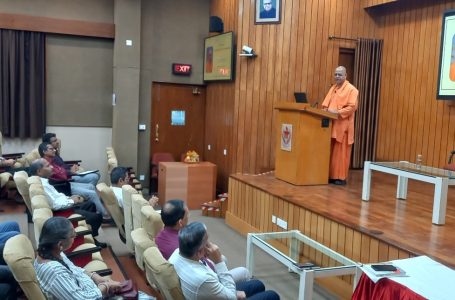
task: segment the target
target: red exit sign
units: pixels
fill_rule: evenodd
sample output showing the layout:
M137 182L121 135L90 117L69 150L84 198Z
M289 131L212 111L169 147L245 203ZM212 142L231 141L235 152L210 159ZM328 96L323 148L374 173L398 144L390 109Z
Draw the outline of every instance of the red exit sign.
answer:
M190 76L192 68L192 65L188 64L174 63L172 65L172 73L175 75L179 75Z

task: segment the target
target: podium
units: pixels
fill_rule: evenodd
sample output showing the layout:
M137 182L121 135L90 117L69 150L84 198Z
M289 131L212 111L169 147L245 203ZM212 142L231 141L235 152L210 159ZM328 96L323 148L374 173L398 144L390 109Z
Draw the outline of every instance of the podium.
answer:
M276 178L297 185L315 185L328 184L331 143L331 120L337 118L335 114L312 107L308 104L285 102L281 102L274 107L278 110L276 129L275 174Z
M180 199L185 201L189 209L200 209L203 203L215 200L217 168L215 164L208 162L202 162L191 164L180 162L160 162L159 165L158 192L160 205L163 206L165 202L171 199Z

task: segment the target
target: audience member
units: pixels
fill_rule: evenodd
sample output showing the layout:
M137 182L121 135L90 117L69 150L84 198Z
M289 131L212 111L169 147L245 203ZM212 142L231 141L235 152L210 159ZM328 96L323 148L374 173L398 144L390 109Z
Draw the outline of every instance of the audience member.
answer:
M15 168L14 165L16 164L16 160L14 159L7 159L3 157L0 156L0 171L3 172L7 172L11 174L12 176L16 172L24 170L24 171L28 172L28 168L25 168L21 167Z
M48 299L71 299L78 300L107 298L120 290L120 283L100 276L98 274L88 272L81 268L74 265L66 256L63 251L69 249L74 241L75 233L74 229L71 223L68 219L61 217L54 217L49 219L44 223L40 237L37 251L38 255L34 263L34 266L41 289Z
M165 259L169 259L173 252L179 247L178 234L181 229L188 224L189 215L189 211L184 201L176 199L166 202L161 211L161 218L164 224L164 228L159 232L155 239L155 243ZM251 278L249 271L244 267L237 267L230 270L229 271L236 283L247 280ZM210 260L206 260L207 265L213 270L215 271L214 264ZM223 259L226 263L226 259L223 255Z
M82 175L78 174L79 169L79 165L77 164L70 165L65 163L63 159L61 158L60 153L60 141L57 137L55 133L45 133L42 137L42 142L45 143L51 144L55 150L54 163L66 169L66 170L71 177L74 182L83 183L89 183L95 186L98 182L100 178L99 172L95 172Z
M10 238L20 233L19 225L14 221L9 221L7 222L0 223L0 299L10 300L17 299L16 291L17 289L17 283L12 273L4 260L3 255L3 251L6 241Z
M123 197L122 186L128 184L130 180L127 168L123 167L115 167L111 172L111 173L110 177L112 186L111 187L117 199L119 206L123 208L124 203L123 201ZM149 200L148 199L149 203L153 208L158 202L158 197L154 196L152 196Z
M102 203L100 198L97 193L94 184L75 182L70 182L71 190L71 194L75 194L80 195L89 201L94 203L98 212L102 214L104 219L109 220L110 216ZM63 181L71 179L71 175L62 167L55 163L55 151L54 147L50 144L46 143L41 143L38 147L38 151L41 157L45 159L52 167L52 173L49 178L50 179L58 181Z
M173 264L181 282L181 287L186 300L199 299L267 299L273 300L280 298L274 291L265 291L265 285L260 281L255 279L242 282L236 284L223 261L221 252L218 246L208 241L208 237L206 226L202 223L198 222L194 222L180 229L179 236L179 248L172 255L169 260ZM206 257L210 259L215 263L215 272L207 266L203 259Z
M45 192L50 206L54 210L58 210L73 207L75 208L75 212L85 217L88 224L91 225L93 236L97 236L102 222L102 218L101 214L97 213L94 203L85 200L79 195L73 195L69 197L59 192L50 184L48 179L53 172L52 167L46 159L38 159L33 162L30 167L31 176L36 175L40 177ZM108 245L102 243L95 240L95 243L99 246L104 248Z

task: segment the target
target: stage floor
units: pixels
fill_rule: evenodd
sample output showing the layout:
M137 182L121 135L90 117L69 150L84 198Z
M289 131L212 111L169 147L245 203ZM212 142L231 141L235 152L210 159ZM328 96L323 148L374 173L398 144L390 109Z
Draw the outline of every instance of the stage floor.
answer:
M256 188L294 204L300 206L380 240L418 255L427 255L440 262L453 268L455 267L455 187L449 187L445 225L432 225L432 216L434 185L412 180L409 180L407 200L399 200L395 198L396 194L397 176L372 171L372 178L370 202L361 201L363 170L351 170L347 186L324 185L316 186L295 186L275 178L273 173L261 175L252 175L236 174L232 177Z

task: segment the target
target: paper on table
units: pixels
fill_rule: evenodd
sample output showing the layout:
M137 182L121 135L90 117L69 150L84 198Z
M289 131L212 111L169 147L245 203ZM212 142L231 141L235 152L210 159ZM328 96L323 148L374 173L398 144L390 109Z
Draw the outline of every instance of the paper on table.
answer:
M79 175L81 176L93 173L99 172L99 170L89 170L91 171L86 171L78 173L75 175Z

